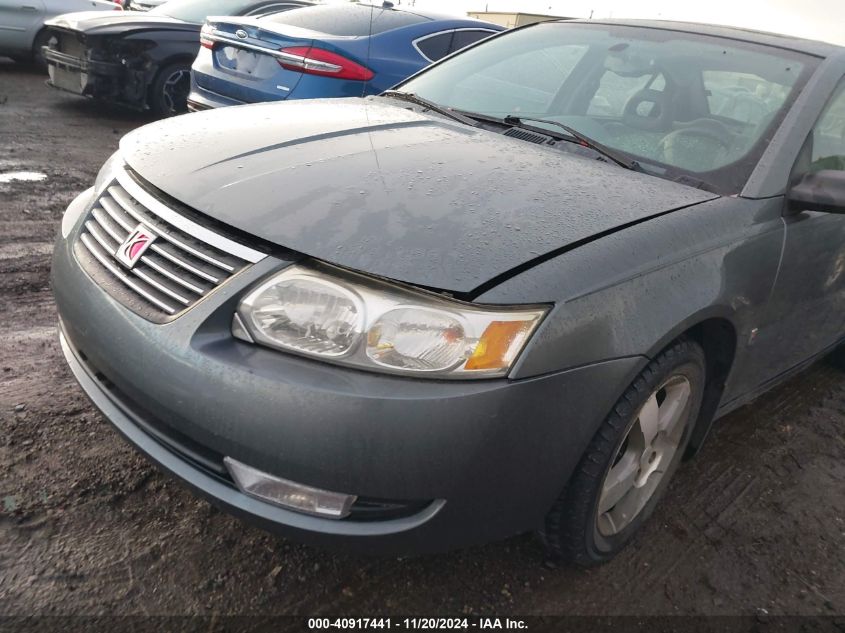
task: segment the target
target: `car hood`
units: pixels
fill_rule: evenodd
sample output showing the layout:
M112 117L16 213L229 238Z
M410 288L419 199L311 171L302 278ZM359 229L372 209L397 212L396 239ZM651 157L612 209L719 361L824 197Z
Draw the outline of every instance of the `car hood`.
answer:
M716 195L598 161L415 112L384 98L299 101L232 107L172 118L140 128L121 139L121 151L130 168L171 197L217 220L284 247L349 268L428 287L464 293L538 257L651 216L712 199Z
M45 25L56 28L83 32L89 35L103 35L141 29L161 29L194 30L199 31L201 25L196 25L162 15L150 15L146 13L134 11L118 11L108 12L88 11L60 15L46 21Z

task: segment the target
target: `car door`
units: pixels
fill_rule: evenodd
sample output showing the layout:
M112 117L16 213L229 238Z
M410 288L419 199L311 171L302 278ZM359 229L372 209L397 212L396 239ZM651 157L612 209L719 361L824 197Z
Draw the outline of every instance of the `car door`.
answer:
M767 323L760 329L761 339L758 343L769 378L782 373L834 345L845 336L845 215L804 209L787 209L783 216L785 231L782 261L767 312ZM808 173L825 169L845 170L845 78L839 84L806 140L793 169L791 180L794 184Z
M30 52L34 35L43 20L44 10L44 0L0 0L0 50L11 52Z

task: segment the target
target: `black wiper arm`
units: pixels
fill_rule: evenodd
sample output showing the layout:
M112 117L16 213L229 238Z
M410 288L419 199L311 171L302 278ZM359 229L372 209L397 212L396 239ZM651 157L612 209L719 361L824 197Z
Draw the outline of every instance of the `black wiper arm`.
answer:
M574 139L581 144L593 150L617 164L627 169L635 171L644 171L639 163L587 136L567 125L553 120L540 118L514 116L512 115L504 117L503 122L507 124L519 127L523 127L523 122L536 122L555 126L563 130Z
M387 90L380 95L386 96L416 104L426 109L437 113L467 125L477 127L478 123L469 117L464 115L449 108L430 101L413 93L405 92L397 90Z

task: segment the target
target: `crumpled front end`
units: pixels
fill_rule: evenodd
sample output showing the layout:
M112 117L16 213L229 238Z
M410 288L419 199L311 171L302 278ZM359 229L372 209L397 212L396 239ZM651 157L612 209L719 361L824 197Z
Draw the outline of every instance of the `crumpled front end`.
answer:
M50 77L48 84L55 88L80 95L105 100L135 108L146 107L146 83L147 65L142 54L145 42L124 40L118 38L86 37L82 32L54 29L54 36L43 50Z

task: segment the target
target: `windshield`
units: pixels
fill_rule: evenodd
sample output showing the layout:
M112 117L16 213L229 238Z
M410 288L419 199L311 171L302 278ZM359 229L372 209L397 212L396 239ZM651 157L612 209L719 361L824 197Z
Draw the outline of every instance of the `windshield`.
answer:
M607 147L627 153L651 173L672 179L689 178L719 193L739 193L770 138L818 61L814 57L770 47L694 34L630 26L563 22L541 24L500 36L432 67L401 86L402 90L457 110L501 119L510 116L561 122ZM533 126L556 130L554 125L530 121Z
M170 0L148 12L149 14L166 16L192 23L203 23L208 16L219 15L238 15L242 13L249 7L255 4L255 0Z

